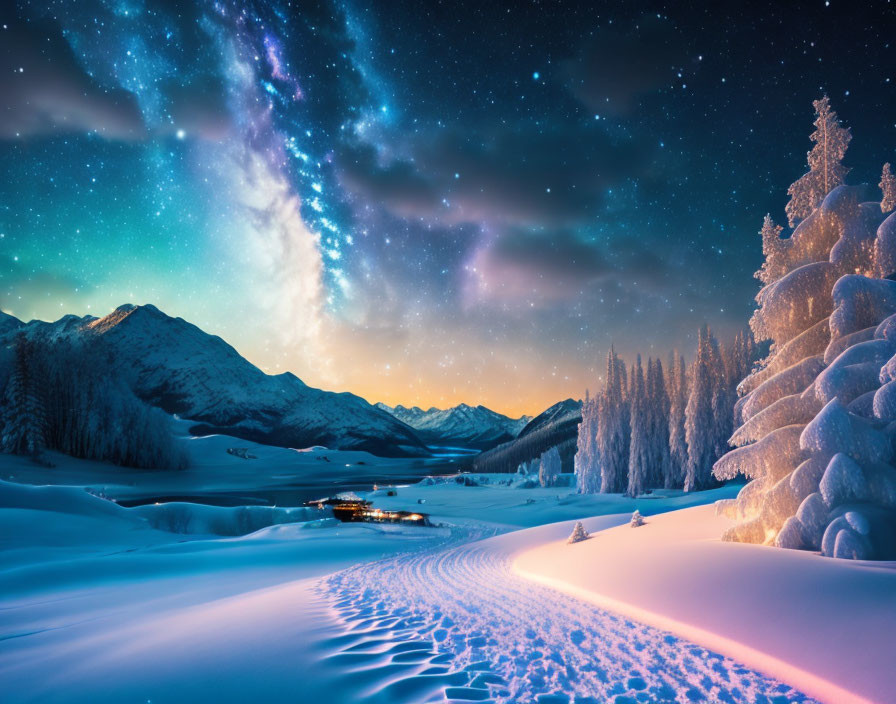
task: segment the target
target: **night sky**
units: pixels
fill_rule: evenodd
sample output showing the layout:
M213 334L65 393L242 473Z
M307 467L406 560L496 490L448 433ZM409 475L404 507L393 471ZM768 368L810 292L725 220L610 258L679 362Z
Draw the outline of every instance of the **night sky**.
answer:
M444 406L465 401L512 413L536 413L555 401L597 386L611 342L623 355L691 352L703 321L727 336L746 323L759 285L751 276L761 263L759 228L766 211L783 224L787 186L803 173L813 118L811 101L825 93L852 134L849 181L877 184L882 163L896 160L896 11L888 2L661 3L305 2L5 2L0 25L0 308L21 318L55 319L66 313L103 315L124 302L151 303L221 336L269 373L290 370L310 384L392 403Z

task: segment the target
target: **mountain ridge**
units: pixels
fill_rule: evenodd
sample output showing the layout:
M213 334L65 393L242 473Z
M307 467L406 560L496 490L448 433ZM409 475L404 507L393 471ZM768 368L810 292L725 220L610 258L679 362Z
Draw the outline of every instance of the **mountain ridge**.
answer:
M424 410L418 406L406 407L401 404L391 407L383 403L376 403L377 407L389 413L415 430L420 438L429 444L448 446L457 446L485 450L515 438L530 419L527 415L515 420L481 405L474 406L464 403L445 409L434 407Z
M110 356L115 373L124 375L136 395L151 405L193 421L192 432L202 435L220 433L268 444L301 448L320 444L336 449L364 450L384 456L428 456L429 450L411 427L352 393L325 391L309 386L289 372L270 376L241 356L228 342L181 318L169 316L153 305L124 304L105 317L67 315L54 322L34 321L23 323L12 316L0 318L0 342L8 348L14 336L22 333L40 343L65 341L82 345L98 345Z

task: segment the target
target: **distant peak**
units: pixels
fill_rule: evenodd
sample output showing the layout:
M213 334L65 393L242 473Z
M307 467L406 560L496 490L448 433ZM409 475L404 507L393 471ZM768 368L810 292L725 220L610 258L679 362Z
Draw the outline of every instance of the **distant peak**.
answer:
M151 304L137 305L128 303L119 306L111 313L101 318L95 319L88 323L89 328L98 333L103 333L112 329L129 319L143 319L147 316L159 319L171 319L165 313L161 311L155 306Z

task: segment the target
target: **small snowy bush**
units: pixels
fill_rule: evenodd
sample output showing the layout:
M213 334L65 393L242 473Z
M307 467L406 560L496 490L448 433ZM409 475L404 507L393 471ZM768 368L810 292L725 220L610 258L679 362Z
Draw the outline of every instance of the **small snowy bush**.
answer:
M577 521L575 525L572 533L568 539L567 543L571 544L583 541L590 537L589 533L585 529L581 522Z
M643 517L637 509L633 512L630 524L631 527L637 527L644 526L645 522Z

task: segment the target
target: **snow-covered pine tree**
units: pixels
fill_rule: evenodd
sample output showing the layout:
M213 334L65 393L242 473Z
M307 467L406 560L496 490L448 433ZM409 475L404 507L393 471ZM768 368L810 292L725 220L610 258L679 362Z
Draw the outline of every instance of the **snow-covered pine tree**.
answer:
M580 521L577 521L574 526L573 532L567 540L568 544L572 544L583 541L589 538L590 536Z
M630 527L639 527L644 525L645 522L643 517L637 509L633 513L630 522Z
M714 484L711 472L717 446L717 434L715 426L714 403L717 387L717 344L705 323L699 332L697 353L691 369L691 388L685 412L685 427L688 450L688 460L684 484L684 491L694 491L708 488Z
M712 350L713 354L712 364L714 369L713 410L713 422L714 448L712 463L729 450L728 440L733 430L733 411L736 394L736 386L731 377L733 347L723 347L713 338Z
M574 463L578 489L579 493L588 494L600 492L601 476L599 454L597 450L598 416L598 397L591 397L586 389L586 396L582 408L582 420L578 427L577 448Z
M626 490L628 482L628 460L629 450L628 409L624 391L626 382L625 365L611 347L607 360L607 376L604 390L600 395L597 409L598 417L598 428L596 450L600 460L601 478L600 493L621 493Z
M670 405L670 400L667 392L664 372L661 360L652 360L648 361L647 390L649 427L649 486L653 488L663 486L670 471L669 423Z
M51 393L44 394L44 436L47 447L80 458L108 461L121 465L145 468L175 469L185 467L187 462L183 448L173 436L170 418L160 410L150 407L138 398L119 376L109 368L109 361L101 345L56 341L35 347L34 357Z
M715 464L714 475L723 480L742 474L750 480L734 500L718 502L718 511L738 522L723 535L723 539L816 550L836 557L896 559L896 470L893 453L896 436L896 281L870 277L872 272L884 277L896 272L896 213L885 217L880 202L865 202L865 187L836 186L790 235L785 274L759 292L751 326L758 339L773 342L769 356L739 386L738 415L742 423L732 436L733 449Z
M736 334L729 354L726 360L726 370L731 396L730 401L733 405L731 414L732 428L740 425L742 421L739 415L739 410L736 405L738 390L741 381L751 373L757 360L758 350L752 332L748 327Z
M554 486L561 471L561 460L559 451L555 446L543 454L541 456L539 468L539 482L542 487L550 487Z
M43 375L37 367L38 363L34 344L21 332L15 339L12 372L7 383L3 413L2 436L2 449L7 452L32 456L40 455L45 443L45 416L41 391L41 383Z
M783 240L780 236L783 228L775 223L769 214L766 214L760 233L762 240L762 249L764 260L762 267L753 275L764 284L768 284L778 279L787 272L786 261L786 255L788 240Z
M881 203L881 209L883 213L888 213L896 209L896 178L892 173L890 163L885 163L882 170L882 176L879 185L883 195Z
M634 497L644 493L649 487L650 474L649 459L649 411L644 372L639 354L636 363L633 368L631 382L629 472L627 494Z
M685 426L685 413L689 395L687 371L685 362L682 356L676 350L670 369L670 400L669 423L669 439L670 457L669 470L664 479L664 487L668 489L683 487L688 461L688 451Z
M831 109L828 97L824 96L812 103L816 113L815 130L809 137L816 145L807 153L809 171L789 187L788 194L791 198L786 207L789 225L793 227L815 210L827 194L837 186L843 184L848 169L841 163L851 139L850 129L841 127L836 113Z

